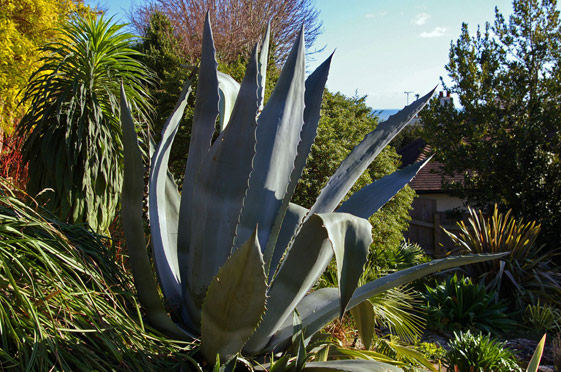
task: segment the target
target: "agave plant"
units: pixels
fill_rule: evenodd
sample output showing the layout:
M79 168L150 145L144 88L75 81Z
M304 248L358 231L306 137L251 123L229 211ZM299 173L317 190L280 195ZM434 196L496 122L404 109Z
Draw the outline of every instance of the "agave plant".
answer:
M414 117L432 95L434 90L382 123L356 147L332 177L310 210L289 203L316 134L322 96L330 64L330 57L306 79L303 31L296 41L267 105L263 104L268 43L268 31L261 45L255 47L241 86L234 84L228 76L217 72L211 27L206 17L192 131L183 187L181 195L167 170L170 147L178 128L190 89L187 82L176 107L163 129L162 138L151 159L149 182L149 214L152 248L159 280L170 314L160 302L144 240L142 214L143 166L131 116L123 92L121 117L125 147L125 173L122 204L123 222L131 265L140 300L151 323L174 338L200 338L202 355L210 363L228 361L241 352L251 356L284 351L292 343L293 319L299 319L302 339L308 339L330 321L379 292L398 286L440 269L483 260L490 256L458 257L434 261L398 272L356 288L371 242L371 227L367 219L409 181L425 163L415 164L372 183L339 205L355 181L387 143ZM327 288L308 293L334 255L336 259L339 288ZM364 361L351 361L349 365L364 366ZM219 113L225 125L216 125ZM312 361L305 368L318 367Z

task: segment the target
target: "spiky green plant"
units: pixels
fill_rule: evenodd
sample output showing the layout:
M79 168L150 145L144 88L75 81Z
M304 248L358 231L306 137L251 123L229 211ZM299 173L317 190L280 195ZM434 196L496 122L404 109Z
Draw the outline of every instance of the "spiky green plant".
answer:
M500 213L496 204L491 216L484 216L482 211L469 209L470 216L467 224L462 221L458 222L460 232L456 234L443 230L461 250L461 253L493 253L510 252L503 259L490 262L483 262L471 265L465 267L465 272L475 281L484 282L488 288L496 290L500 298L512 301L518 310L524 311L526 304L534 302L541 298L557 306L561 306L561 275L552 262L552 258L559 253L559 249L547 249L534 243L540 231L540 225L535 222L525 222L521 219L517 220L511 214L510 210L505 213Z
M26 138L23 147L24 161L29 163L28 192L34 196L41 192L40 201L61 220L73 223L87 223L95 232L106 233L115 216L122 186L122 152L121 129L119 124L120 84L124 84L136 119L146 125L149 119L150 101L146 93L146 86L152 83L152 76L138 59L139 53L131 48L134 36L121 30L125 26L115 24L109 19L92 15L86 15L71 20L61 27L61 38L43 47L42 66L31 77L25 92L24 101L30 103L30 107L18 126L18 134Z
M193 343L173 341L152 329L142 321L141 310L134 295L130 276L115 258L115 251L105 245L99 236L81 226L67 224L44 216L37 212L37 204L31 208L15 197L11 187L0 177L0 371L19 371L151 371L174 370L191 367L189 351L197 346Z
M488 335L478 334L473 334L469 331L466 332L454 333L454 338L448 342L450 349L446 352L445 363L448 369L460 372L522 372L512 351L506 347L504 342L500 342L492 338Z
M470 278L459 277L455 274L433 287L426 285L425 295L427 316L431 328L442 328L451 330L476 328L485 332L495 333L512 329L516 326L516 322L512 319L512 315L507 312L507 305L502 301L496 301L496 292L487 290L483 284L473 284Z
M268 45L268 33L261 47L256 47L239 90L219 88L224 75L217 73L212 34L207 16L205 27L189 153L181 196L167 171L168 154L190 91L187 82L175 110L164 127L161 141L152 157L149 181L149 213L152 247L161 287L171 313L171 318L160 302L144 240L142 215L143 181L144 170L132 119L126 108L122 113L125 154L125 173L122 206L124 230L134 276L140 299L152 324L174 337L200 337L202 355L209 363L226 362L241 352L252 356L284 351L295 340L293 365L296 369L320 367L302 360L301 345L328 322L376 294L444 268L489 259L489 256L458 257L434 261L395 273L356 288L372 237L368 218L410 180L423 164L416 164L383 178L357 192L340 206L342 200L355 181L387 143L414 117L432 95L433 91L378 126L351 153L329 181L310 210L289 203L315 136L322 96L331 57L306 79L303 33L298 38L267 104L262 106ZM334 255L337 261L338 288L325 288L308 293ZM231 94L237 96L231 114L225 108L220 114L230 118L213 142L221 98ZM326 361L320 366L338 368L340 362ZM363 360L348 365L364 366Z

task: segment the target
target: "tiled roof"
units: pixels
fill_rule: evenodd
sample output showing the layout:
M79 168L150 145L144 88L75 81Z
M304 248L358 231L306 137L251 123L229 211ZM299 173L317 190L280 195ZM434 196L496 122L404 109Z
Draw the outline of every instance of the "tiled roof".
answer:
M422 168L409 184L417 193L427 193L432 192L434 193L443 192L442 185L443 178L439 173L443 163L433 160L432 160ZM431 148L424 140L419 138L397 151L402 157L402 167L424 160L431 154ZM462 178L461 176L455 176L453 177L444 177L444 180L450 181L461 182Z

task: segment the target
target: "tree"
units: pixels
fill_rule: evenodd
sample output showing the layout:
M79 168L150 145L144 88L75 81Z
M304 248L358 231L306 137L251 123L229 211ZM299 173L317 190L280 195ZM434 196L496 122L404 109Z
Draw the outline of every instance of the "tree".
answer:
M26 89L24 99L31 105L18 127L18 133L26 138L23 148L24 159L29 165L29 181L27 187L32 196L42 191L40 200L44 201L47 207L63 220L75 223L88 223L91 228L99 232L106 232L114 217L122 186L122 148L119 116L120 108L120 90L123 83L129 102L139 123L148 124L150 109L146 86L151 84L151 76L142 63L137 60L139 53L130 48L134 35L122 32L123 25L112 24L110 20L89 15L73 19L62 27L60 39L41 48L41 59L42 67L33 74Z
M234 62L241 56L246 61L256 43L260 40L268 22L270 23L275 62L282 62L287 55L293 42L301 27L305 25L306 33L306 44L309 49L321 31L321 23L318 18L319 13L314 7L313 0L249 0L231 1L209 0L155 0L155 2L139 7L134 11L132 21L138 32L142 33L150 22L150 15L155 11L159 11L169 18L178 38L182 53L182 57L188 59L192 62L199 58L201 47L201 33L206 11L210 12L215 42L219 61L226 63Z
M449 105L440 105L436 99L421 115L424 125L424 136L444 165L442 173L463 175L463 182L447 185L452 192L466 199L472 207L487 208L496 203L503 210L511 209L516 217L539 221L542 225L541 241L549 243L551 248L558 247L561 236L561 104L561 36L559 14L555 0L514 0L513 13L507 21L497 9L493 26L487 24L474 35L470 34L467 24L463 24L460 38L451 45L447 70L452 85L443 84L446 89L458 95L461 110Z
M26 105L19 105L21 98L20 94L28 79L36 68L40 56L36 51L46 40L50 40L57 35L56 28L75 11L84 10L81 0L0 0L0 6L2 10L0 14L0 64L0 127L2 131L10 133L18 120L22 117L26 109Z
M333 93L326 91L323 100L317 137L292 201L309 209L327 182L329 178L355 146L363 139L365 135L374 129L378 123L370 108L365 103L365 97L347 97L339 93ZM375 214L369 219L373 227L374 240L373 245L377 250L397 248L403 238L403 231L407 229L410 218L409 210L415 194L411 188L407 186L398 193ZM386 147L378 156L363 175L359 179L350 191L348 196L371 182L395 171L400 163L400 158L392 147Z

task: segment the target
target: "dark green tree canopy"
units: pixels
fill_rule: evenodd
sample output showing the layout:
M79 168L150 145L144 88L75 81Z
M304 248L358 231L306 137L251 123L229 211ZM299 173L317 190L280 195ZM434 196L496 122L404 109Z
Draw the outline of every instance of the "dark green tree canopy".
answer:
M493 25L488 23L474 34L470 33L467 23L463 25L459 39L450 45L449 62L446 66L451 83L442 85L458 97L461 110L451 105L441 105L436 98L421 115L425 126L424 135L438 157L444 164L443 173L463 175L463 184L448 184L452 191L475 207L486 208L496 203L504 209L512 209L516 216L541 222L543 226L541 240L557 247L561 238L561 64L561 36L559 14L555 0L514 0L513 14L506 20L497 8Z

